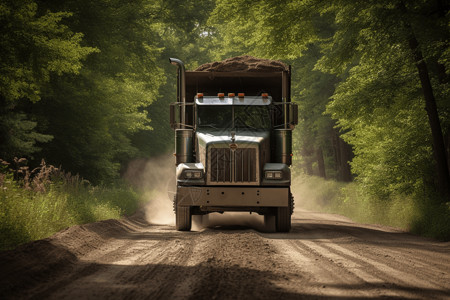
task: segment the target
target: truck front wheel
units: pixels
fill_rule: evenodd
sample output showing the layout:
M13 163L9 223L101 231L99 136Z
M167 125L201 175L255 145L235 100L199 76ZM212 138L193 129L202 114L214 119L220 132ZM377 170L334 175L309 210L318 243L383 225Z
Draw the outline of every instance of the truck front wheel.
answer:
M265 214L264 217L264 221L265 231L268 232L276 232L276 219L275 215L271 214Z
M291 228L291 215L290 208L288 207L279 207L277 208L276 217L276 231L279 232L289 232Z
M192 219L191 210L189 206L185 207L186 206L182 206L176 205L176 229L179 231L190 231L191 229Z

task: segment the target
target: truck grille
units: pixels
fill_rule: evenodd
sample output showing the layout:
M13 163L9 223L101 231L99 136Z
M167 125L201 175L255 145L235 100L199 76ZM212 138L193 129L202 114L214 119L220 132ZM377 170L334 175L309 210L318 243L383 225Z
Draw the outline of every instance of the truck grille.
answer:
M210 148L210 178L211 182L257 182L256 165L257 165L256 148L242 148L234 150L234 151L228 148Z

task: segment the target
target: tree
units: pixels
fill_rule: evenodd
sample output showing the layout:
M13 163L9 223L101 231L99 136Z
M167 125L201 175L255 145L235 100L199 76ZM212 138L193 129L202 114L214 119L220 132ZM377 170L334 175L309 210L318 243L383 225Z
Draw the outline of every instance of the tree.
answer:
M23 110L23 106L30 102L36 102L40 100L45 86L50 80L51 75L76 74L80 71L83 60L91 53L95 52L96 48L81 46L83 34L73 32L61 21L70 17L71 13L63 12L50 12L38 13L37 3L31 0L22 0L18 1L3 1L0 5L0 74L0 157L9 160L16 156L31 155L40 149L35 142L46 142L53 138L49 135L36 132L37 120L32 120Z
M54 136L54 140L46 146L42 153L51 164L62 164L64 168L80 175L95 183L108 181L117 176L121 165L139 152L131 143L131 135L139 131L151 129L146 109L157 97L159 87L164 81L164 77L160 76L161 70L155 62L161 51L154 41L158 36L148 19L153 14L158 14L157 9L144 1L136 1L132 3L125 3L121 1L43 1L42 4L53 10L65 10L73 12L73 17L67 21L68 26L84 33L86 43L100 50L88 58L84 67L77 76L68 75L52 77L45 96L39 104L33 106L33 113L46 120L46 130Z
M334 138L340 139L333 130L334 122L329 115L324 115L325 108L334 91L334 87L341 80L334 74L328 74L316 69L316 65L323 55L321 47L321 43L331 38L334 32L332 14L320 15L319 11L306 2L290 1L275 2L271 1L217 1L217 5L210 19L210 24L216 28L220 47L221 58L244 53L272 59L281 59L293 66L292 89L293 100L299 104L299 112L300 120L294 135L297 140L296 146L306 173L332 177L342 180L350 180L348 160L352 158L351 148L345 147L337 151L335 146L344 144L334 143ZM317 171L312 167L317 165Z
M250 2L243 0L237 1L219 0L210 22L215 25L226 49L236 49L265 57L290 59L298 69L311 63L314 67L304 67L303 76L316 77L316 81L298 80L293 94L301 95L299 99L302 119L300 131L305 142L304 154L314 156L315 136L321 145L328 139L317 131L313 122L321 119L318 114L310 113L316 107L326 107L326 112L336 120L336 125L345 141L351 145L356 155L352 163L352 170L362 184L375 194L381 190L381 197L387 197L392 193L416 193L433 184L429 179L437 179L438 189L445 192L448 182L444 173L448 168L443 145L438 125L444 124L444 132L449 133L448 101L450 90L448 84L448 37L448 3L441 1L357 1L341 0L329 2L323 1L287 1L276 2L263 0ZM326 86L326 73L335 78L328 87L332 95L331 99L317 97L319 89ZM423 109L427 106L434 114L427 126L427 115ZM436 98L436 109L428 106L433 102L431 94ZM310 50L318 48L318 55L311 57ZM432 150L439 152L433 165ZM432 170L435 165L440 170L437 176ZM424 77L428 73L429 81Z
M418 72L425 101L425 109L427 113L432 135L433 151L437 169L437 186L442 196L450 197L450 181L449 168L442 131L439 119L434 91L430 78L429 70L418 41L410 20L406 19L404 25L406 29L408 37L407 37L409 46ZM437 1L438 12L426 12L445 20L445 15L448 14L448 7L443 7L443 3L441 1ZM406 7L403 2L399 2L399 8L402 13L407 16L408 12ZM448 83L448 78L444 78L441 80ZM444 34L441 38L448 36L448 34ZM438 65L442 68L446 68L443 65ZM444 71L442 75L446 77Z
M161 1L159 13L152 20L152 27L158 34L157 46L161 51L160 55L156 58L157 64L165 75L166 81L160 87L155 101L147 108L149 117L152 121L152 130L143 130L133 134L132 142L139 150L138 156L146 158L159 155L166 155L169 151L172 153L174 146L173 131L170 127L169 120L169 103L176 101L176 68L167 62L169 57L176 57L184 61L187 70L192 70L202 64L213 60L212 44L215 37L210 27L207 26L206 22L213 7L214 1L208 0L201 1L185 1L181 3L177 1Z
M448 195L448 168L437 109L433 91L439 91L441 97L448 93L448 88L437 80L432 84L432 77L439 78L439 71L431 74L426 65L436 63L445 48L448 35L445 21L435 11L440 1L431 2L409 1L405 7L402 1L365 1L356 11L352 1L340 1L329 8L335 12L338 28L327 49L327 54L321 63L322 70L340 72L347 67L349 75L339 88L328 108L343 127L352 130L347 136L349 143L358 144L361 149L374 145L360 143L365 139L358 131L365 132L364 126L369 129L376 119L384 120L385 124L373 129L384 128L384 138L392 134L393 130L386 125L402 126L403 133L390 148L399 149L402 143L410 142L417 145L409 149L408 154L413 153L421 157L422 163L414 165L417 168L426 169L429 151L422 151L418 144L428 147L432 144L435 159L437 187L443 195ZM394 182L399 181L406 183L411 187L415 185L413 178L417 178L411 171L405 179L405 171L402 164L412 165L410 162L403 162L401 157L405 154L398 153L397 161L390 161L391 166L397 166L392 174L396 174ZM385 120L386 115L396 118L419 118L414 121L422 126L414 136L421 139L413 143L407 131L417 125ZM427 135L431 133L431 138L422 135L423 117L420 112L421 107L418 103L420 87L424 94L422 107L426 107L429 120ZM370 164L368 160L365 165L361 164L354 168L362 174L369 174ZM432 174L419 172L425 181ZM336 60L342 63L336 67ZM410 111L408 115L404 115L406 111ZM380 149L380 153L387 151ZM376 159L380 163L385 163Z
M45 99L38 105L34 106L34 113L46 120L48 132L56 138L44 149L43 154L51 163L62 164L64 168L77 173L94 182L107 181L117 176L121 167L134 157L146 157L161 154L166 151L172 142L172 132L168 123L169 94L175 95L175 86L173 80L166 82L166 72L174 73L168 61L169 49L185 55L190 52L196 55L200 50L192 47L201 27L201 19L208 17L197 14L202 4L206 8L210 1L189 1L181 4L177 1L134 1L130 4L117 0L82 1L42 1L49 9L73 11L73 16L68 22L69 27L84 33L86 43L97 48L99 52L91 55L78 76L64 76L52 79Z

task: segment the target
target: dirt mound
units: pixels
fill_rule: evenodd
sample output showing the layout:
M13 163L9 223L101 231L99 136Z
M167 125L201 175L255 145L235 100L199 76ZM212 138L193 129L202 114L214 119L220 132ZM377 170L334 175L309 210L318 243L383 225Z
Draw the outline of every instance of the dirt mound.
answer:
M73 226L59 232L48 238L31 242L17 247L17 249L0 252L0 265L2 269L0 273L0 298L4 297L9 298L21 298L25 295L27 290L32 290L36 287L45 283L51 282L59 278L62 274L71 270L80 258L104 245L106 241L120 235L133 230L133 228L147 224L141 211L131 217L127 217L120 220L108 220L82 225Z
M195 71L223 72L279 72L288 70L288 66L281 61L264 59L257 58L252 56L245 55L226 59L222 61L218 62L207 63L202 65L198 67Z

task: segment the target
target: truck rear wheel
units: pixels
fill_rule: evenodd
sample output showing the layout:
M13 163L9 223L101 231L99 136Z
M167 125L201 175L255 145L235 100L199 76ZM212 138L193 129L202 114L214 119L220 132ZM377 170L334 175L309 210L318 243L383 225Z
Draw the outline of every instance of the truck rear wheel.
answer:
M291 228L291 215L290 208L288 207L279 207L277 208L276 217L276 231L279 232L289 232Z
M185 207L186 206L182 206L176 205L176 229L179 231L190 231L191 229L192 219L191 210L189 206Z

